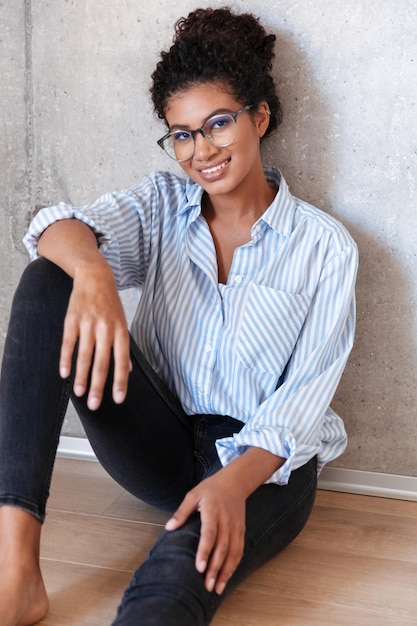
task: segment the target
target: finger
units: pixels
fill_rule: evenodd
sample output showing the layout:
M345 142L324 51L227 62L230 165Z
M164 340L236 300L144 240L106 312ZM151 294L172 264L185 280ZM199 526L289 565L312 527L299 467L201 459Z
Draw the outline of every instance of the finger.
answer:
M229 537L227 532L224 532L218 528L211 550L208 554L208 566L206 567L205 586L209 592L213 591L218 580L219 572L227 556L229 548ZM207 552L205 556L203 551L202 559L207 558Z
M114 376L112 393L114 401L118 404L122 403L125 399L127 391L129 374L132 368L132 365L130 360L129 339L129 335L127 329L122 329L117 333L114 346Z
M219 519L218 531L216 541L211 554L205 579L206 588L211 592L214 588L219 595L223 592L228 581L236 569L243 555L245 530L244 516L227 516Z
M72 362L76 343L78 339L78 328L72 318L67 316L64 322L64 329L59 362L59 368L60 376L65 379L69 377L71 372Z
M201 518L201 524L200 539L196 555L196 568L200 573L204 573L206 571L209 560L214 547L218 540L219 531L217 515L213 510L212 512L205 508L200 512ZM209 589L210 592L213 589Z
M165 525L165 529L169 531L175 530L183 525L193 512L197 510L198 505L197 501L191 492L186 495L186 496L180 506L175 512Z
M76 367L73 388L76 396L81 397L87 390L88 379L91 368L95 344L94 336L90 325L85 323L84 323L80 330L79 342L76 363Z
M105 385L108 377L112 344L112 339L106 326L97 328L94 349L94 356L92 365L90 385L87 402L89 410L95 410L100 406L102 399Z
M228 582L236 570L243 556L244 544L244 534L232 533L230 536L230 540L226 557L223 562L223 564L218 572L214 588L218 595L222 594ZM214 579L210 569L207 576L207 579Z

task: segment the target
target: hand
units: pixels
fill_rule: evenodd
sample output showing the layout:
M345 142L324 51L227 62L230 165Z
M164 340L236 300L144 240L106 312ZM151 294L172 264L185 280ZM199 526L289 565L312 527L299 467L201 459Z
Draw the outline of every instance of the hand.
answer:
M228 581L236 569L243 555L245 530L246 497L240 493L233 481L227 480L226 473L223 468L213 476L206 479L188 493L180 506L164 527L168 530L174 530L182 526L193 512L199 511L201 519L201 530L200 539L196 555L196 568L201 574L205 573L205 587L210 593L214 589L219 596L223 591Z
M104 259L92 264L80 265L74 275L73 288L65 320L60 360L60 375L65 378L69 376L76 342L79 341L73 392L80 397L86 392L89 372L91 368L91 380L87 402L88 407L93 411L98 408L102 400L104 386L107 379L112 350L114 357L114 374L112 394L115 402L120 404L125 399L129 373L131 369L129 346L129 337L124 310L119 296L111 269Z
M275 455L268 451L257 447L250 447L243 453L237 457L211 477L204 480L188 493L180 506L165 526L166 530L174 530L182 526L193 512L199 511L201 519L201 534L196 556L196 568L201 573L205 573L205 584L208 591L214 590L220 595L239 564L243 554L245 533L246 499L280 467L285 463L286 459Z

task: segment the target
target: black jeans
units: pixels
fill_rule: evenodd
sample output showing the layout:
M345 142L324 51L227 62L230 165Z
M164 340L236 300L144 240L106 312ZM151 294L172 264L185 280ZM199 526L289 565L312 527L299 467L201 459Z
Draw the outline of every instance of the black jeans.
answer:
M15 295L4 352L0 386L0 503L19 506L43 521L58 440L71 391L71 380L61 380L58 366L64 319L72 286L72 280L55 265L44 259L40 259L27 266ZM127 490L140 499L173 512L193 485L221 468L215 447L215 440L239 431L243 425L239 420L226 416L205 415L187 416L176 399L148 365L135 343L131 340L132 365L126 402L116 406L111 397L111 371L101 407L96 411L89 411L85 398L71 397L96 455L109 474ZM251 572L276 554L292 541L305 525L313 505L316 488L316 459L293 472L287 486L268 484L258 488L247 500L245 552L240 564L221 597L206 591L203 577L195 568L195 555L199 539L200 521L198 513L194 514L181 529L173 532L163 532L146 560L136 571L119 607L114 626L204 625L209 623L223 597Z

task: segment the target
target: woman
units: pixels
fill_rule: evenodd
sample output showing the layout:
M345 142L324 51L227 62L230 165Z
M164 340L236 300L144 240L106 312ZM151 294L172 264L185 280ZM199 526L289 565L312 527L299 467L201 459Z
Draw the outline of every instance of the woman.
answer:
M260 142L280 124L281 112L271 72L274 40L252 15L207 9L195 11L177 24L173 47L162 55L154 73L151 92L157 114L167 122L167 132L157 143L182 167L185 177L159 171L126 191L104 196L91 206L76 208L63 204L39 212L24 240L34 260L26 269L16 294L5 348L0 391L0 556L0 621L3 626L25 626L41 619L49 607L39 567L39 540L57 441L70 394L95 452L107 471L135 496L173 513L147 560L137 570L119 608L114 625L208 624L224 596L252 571L281 550L300 532L310 515L320 468L343 452L347 440L341 419L328 407L351 350L354 330L354 286L357 263L356 246L344 228L334 219L292 196L279 170L261 165ZM118 289L140 287L141 299L129 335Z

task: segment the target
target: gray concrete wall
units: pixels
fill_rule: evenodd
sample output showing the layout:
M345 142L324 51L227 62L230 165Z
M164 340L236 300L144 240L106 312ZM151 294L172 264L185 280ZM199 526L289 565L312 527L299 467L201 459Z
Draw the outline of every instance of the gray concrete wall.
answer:
M417 339L416 316L417 274L416 252L417 96L416 0L262 0L236 0L234 6L257 13L278 38L275 72L284 108L285 123L265 147L265 160L280 166L294 193L343 220L357 240L362 257L358 283L358 325L356 346L333 405L343 415L351 439L347 453L335 464L340 467L417 476ZM0 167L0 338L3 342L12 293L27 258L20 242L32 212L38 206L65 200L75 203L92 200L101 192L130 185L150 169L172 167L154 142L163 132L162 124L154 118L148 96L149 78L160 49L170 44L174 20L197 6L196 0L172 0L94 2L86 0L25 1L0 2L1 34ZM83 434L76 418L70 413L65 424L65 434ZM225 4L214 0L212 6Z

